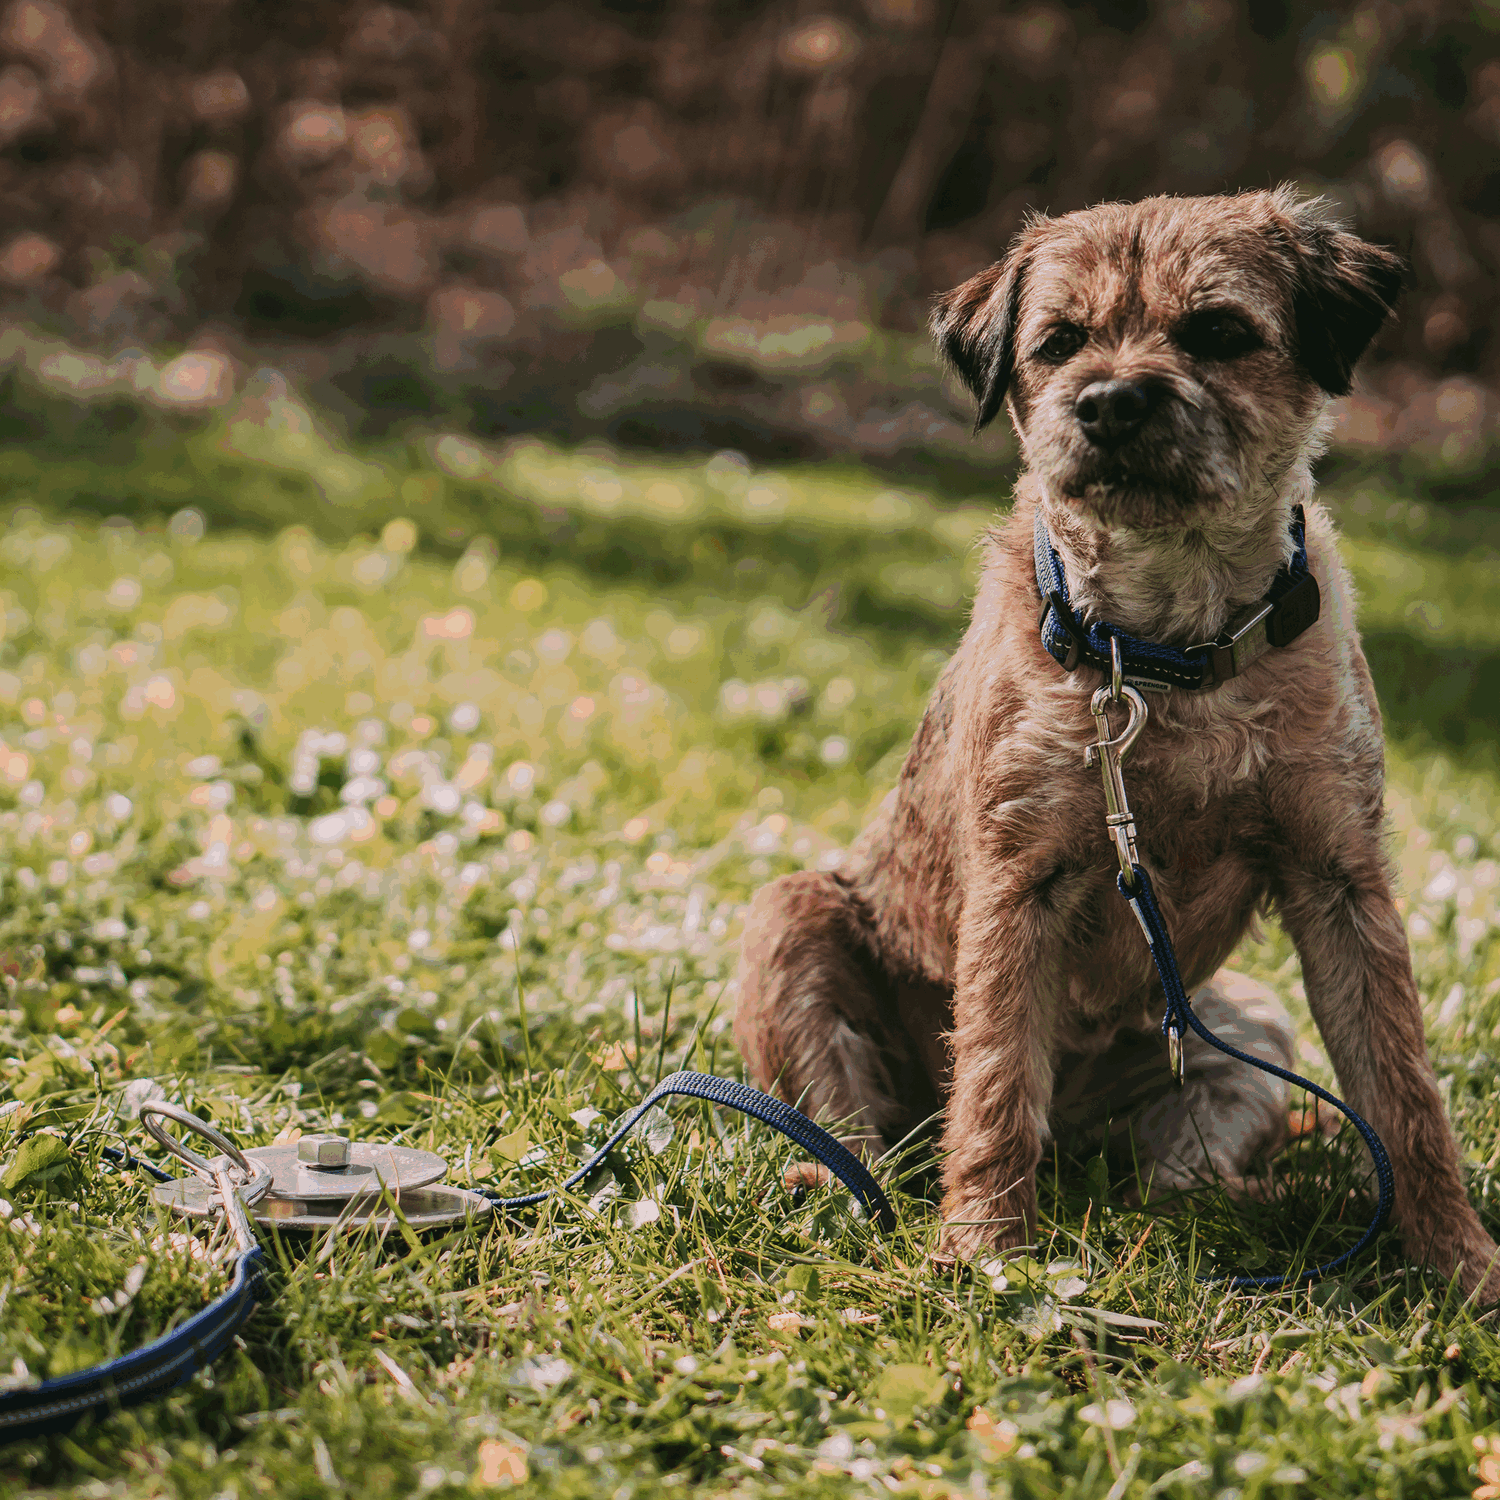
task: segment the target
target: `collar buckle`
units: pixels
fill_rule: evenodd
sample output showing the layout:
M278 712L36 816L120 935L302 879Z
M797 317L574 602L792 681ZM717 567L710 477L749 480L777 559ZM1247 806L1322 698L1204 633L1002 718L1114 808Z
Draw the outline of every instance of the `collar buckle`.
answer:
M1319 587L1311 572L1306 572L1279 598L1267 623L1267 637L1271 645L1279 648L1289 644L1318 620L1320 614L1321 600Z
M1277 607L1268 599L1262 599L1235 615L1213 640L1190 647L1189 652L1206 651L1208 668L1213 682L1222 682L1239 675L1268 649L1271 643L1267 629L1261 628Z

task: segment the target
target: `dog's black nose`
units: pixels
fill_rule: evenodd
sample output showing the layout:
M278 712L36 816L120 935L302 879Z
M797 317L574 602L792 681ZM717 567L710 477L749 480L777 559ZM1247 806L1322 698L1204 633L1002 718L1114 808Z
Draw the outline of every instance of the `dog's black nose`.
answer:
M1104 447L1114 447L1125 441L1140 427L1150 408L1150 395L1143 386L1124 380L1095 381L1079 394L1075 406L1075 415L1090 443Z

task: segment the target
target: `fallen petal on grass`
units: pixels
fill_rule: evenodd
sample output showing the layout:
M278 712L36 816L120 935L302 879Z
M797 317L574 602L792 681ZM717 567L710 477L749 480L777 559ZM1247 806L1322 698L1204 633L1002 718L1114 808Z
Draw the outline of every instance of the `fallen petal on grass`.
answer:
M525 1450L518 1446L494 1440L486 1440L479 1447L474 1478L478 1485L485 1487L520 1484L530 1477Z

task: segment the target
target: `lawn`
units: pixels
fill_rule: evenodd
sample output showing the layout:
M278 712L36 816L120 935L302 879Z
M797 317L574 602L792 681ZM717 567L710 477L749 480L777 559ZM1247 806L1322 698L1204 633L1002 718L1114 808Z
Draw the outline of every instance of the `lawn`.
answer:
M0 1384L56 1375L141 1343L221 1290L228 1266L99 1156L106 1143L144 1144L133 1112L146 1097L177 1099L251 1145L324 1128L441 1151L455 1182L520 1193L559 1180L658 1075L681 1065L738 1075L727 1014L741 914L757 885L846 846L893 781L931 682L962 629L977 537L1000 501L846 468L755 470L733 455L676 464L528 442L493 452L457 436L347 446L274 390L255 419L138 429L85 417L63 440L0 445L0 944L9 984L0 1019ZM77 1495L464 1494L519 1482L544 1495L724 1494L1460 1496L1500 1477L1500 1356L1493 1325L1385 1238L1346 1279L1274 1295L1229 1295L1199 1277L1327 1258L1360 1232L1365 1161L1345 1138L1305 1140L1275 1162L1273 1202L1126 1205L1130 1161L1097 1157L1044 1162L1036 1256L1005 1267L932 1269L936 1222L924 1160L888 1163L901 1223L881 1236L830 1189L795 1203L779 1182L793 1148L761 1127L680 1102L574 1196L515 1218L436 1238L270 1240L272 1295L229 1356L166 1400L0 1455L0 1489ZM1500 1230L1500 757L1500 622L1495 587L1500 511L1424 505L1372 478L1334 491L1389 730L1393 841L1433 1053L1482 1214ZM1307 1070L1330 1082L1287 941L1273 925L1240 954L1299 1014Z

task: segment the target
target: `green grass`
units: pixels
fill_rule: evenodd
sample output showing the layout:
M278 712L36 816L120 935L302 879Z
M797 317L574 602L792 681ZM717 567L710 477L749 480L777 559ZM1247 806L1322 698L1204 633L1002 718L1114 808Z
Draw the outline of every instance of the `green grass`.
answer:
M442 1151L455 1181L517 1192L556 1181L659 1072L683 1064L736 1074L725 995L744 904L757 884L848 844L891 783L931 682L958 633L989 498L932 497L858 470L749 471L731 461L656 463L528 443L503 453L414 439L352 452L285 407L260 426L204 425L1 447L0 943L14 971L1 1013L0 1380L54 1375L139 1343L212 1296L227 1273L131 1179L100 1163L101 1144L142 1140L132 1106L159 1089L252 1144L327 1126ZM227 1359L165 1400L0 1456L0 1488L86 1495L449 1494L525 1480L543 1494L1275 1495L1465 1496L1480 1483L1475 1435L1494 1430L1500 1362L1492 1325L1386 1238L1347 1279L1277 1296L1226 1295L1196 1275L1326 1258L1359 1233L1363 1162L1342 1137L1280 1157L1273 1203L1126 1206L1129 1161L1056 1157L1042 1166L1040 1247L1004 1274L931 1268L936 1222L923 1161L893 1163L901 1225L879 1237L831 1190L794 1204L779 1184L790 1147L758 1126L679 1103L669 1137L631 1143L578 1196L515 1220L427 1241L271 1241L273 1294ZM1393 840L1434 1055L1482 1214L1500 1228L1500 775L1495 758L1495 513L1424 508L1371 482L1338 495L1391 734ZM1287 941L1274 927L1240 954L1300 1016L1308 1068L1327 1079ZM354 774L382 782L349 812L339 793Z

